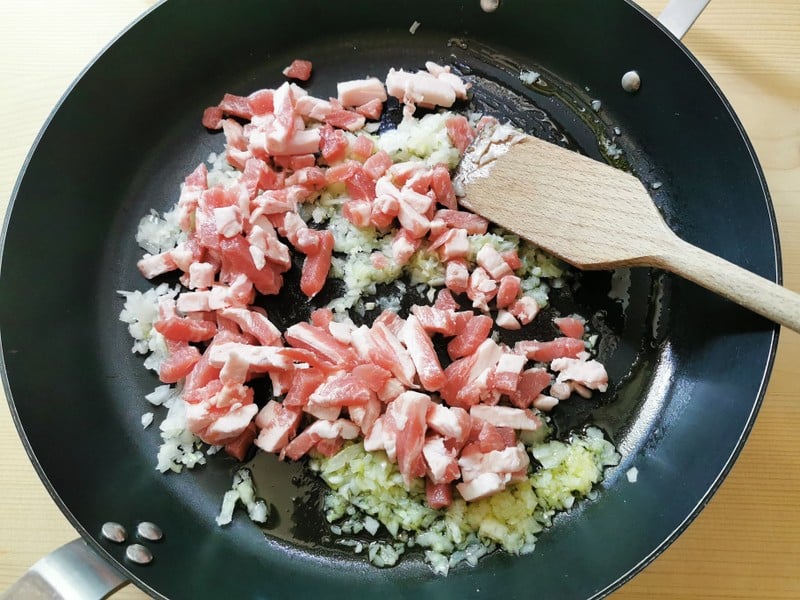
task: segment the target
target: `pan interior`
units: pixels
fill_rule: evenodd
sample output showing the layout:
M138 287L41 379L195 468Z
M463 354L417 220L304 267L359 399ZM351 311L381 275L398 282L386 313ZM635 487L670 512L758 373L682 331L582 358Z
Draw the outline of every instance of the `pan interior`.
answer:
M545 51L532 52L514 19L531 16L525 8L497 12L515 36L504 37L496 20L478 37L467 26L486 16L464 8L452 28L434 10L415 6L426 19L413 37L394 19L391 28L376 16L361 22L363 28L280 45L286 34L272 31L276 40L270 53L222 44L220 57L198 50L208 67L201 77L189 66L188 46L176 45L174 82L161 79L145 67L156 64L157 48L132 61L148 39L164 43L164 29L188 12L188 3L170 1L132 29L71 91L44 133L22 179L7 228L1 278L3 349L9 397L34 459L65 513L146 588L165 597L208 597L220 589L220 571L248 573L224 579L231 597L282 596L324 590L335 597L381 592L389 597L453 597L479 596L493 581L503 581L504 589L526 591L535 576L544 596L586 597L603 592L641 564L705 501L746 434L771 363L775 331L764 322L684 282L644 269L621 273L581 273L568 288L553 296L554 307L591 316L592 326L603 334L599 358L607 364L612 386L599 400L565 402L553 415L560 436L588 421L600 425L625 454L624 463L608 474L598 497L559 519L530 558L491 555L477 569L457 568L446 580L434 576L416 555L385 571L325 543L319 513L307 507L319 501L314 486L297 486L298 470L263 456L253 464L260 490L275 505L280 518L265 533L242 516L222 530L213 522L237 464L219 456L189 474L164 476L153 470L159 438L156 427L142 430L140 415L149 409L143 397L158 383L130 352L130 340L117 318L122 302L116 290L146 289L135 266L141 252L132 237L139 219L151 209L167 210L177 199L180 182L209 152L222 150L222 137L200 127L202 109L218 102L223 92L244 94L281 83L281 69L298 55L313 61L315 72L308 91L320 97L335 94L335 82L369 75L383 77L390 67L420 69L427 59L453 65L473 83L474 108L510 119L532 133L602 159L609 149L598 138L616 143L624 151L625 165L649 184L661 184L652 194L669 222L692 241L775 278L774 228L768 207L741 200L743 221L706 235L698 225L720 200L764 196L746 144L716 94L693 71L683 85L698 88L696 115L687 106L687 125L702 122L709 114L724 117L718 142L700 142L694 156L675 157L677 143L664 126L647 122L661 111L636 106L606 75L569 82L554 75L573 76L574 58L562 65ZM124 561L123 549L99 539L99 528L108 519L133 527L140 520L156 521L165 531L165 542L153 547L156 561L145 569ZM727 161L708 163L706 174L684 166L704 159L705 143L728 145ZM309 311L302 297L288 295L284 319L295 319ZM707 206L692 205L686 198L687 189L711 192ZM623 471L635 464L648 483L627 485ZM558 22L554 6L537 5L543 25ZM518 70L533 70L543 74L539 84L524 85ZM275 2L273 18L294 14L292 3ZM724 241L745 228L743 250ZM619 8L622 17L640 23L632 9ZM554 36L545 26L538 50ZM604 103L599 113L589 103L596 95ZM673 61L684 69L692 66L679 54ZM732 180L707 181L708 172ZM41 223L54 223L51 233L43 233ZM214 29L199 17L194 25Z

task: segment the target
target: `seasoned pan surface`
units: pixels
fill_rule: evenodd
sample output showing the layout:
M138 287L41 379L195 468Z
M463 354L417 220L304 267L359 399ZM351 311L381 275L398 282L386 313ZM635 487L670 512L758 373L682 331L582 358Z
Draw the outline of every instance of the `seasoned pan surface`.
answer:
M2 336L11 398L38 463L71 516L93 536L106 519L153 520L166 523L170 542L159 547L157 563L135 574L167 597L199 597L219 583L219 573L229 567L254 575L226 582L232 594L256 595L265 591L262 573L279 572L286 576L270 578L269 594L325 589L336 595L381 590L398 596L428 593L463 598L499 579L510 590L525 590L532 575L549 595L591 596L609 587L646 559L690 517L727 468L753 418L773 356L774 330L767 324L683 282L650 273L636 273L625 318L609 323L617 343L607 350L617 397L613 404L588 408L640 468L659 475L648 485L627 487L612 473L599 500L572 513L541 539L537 553L525 559L496 556L441 581L412 559L390 571L378 571L348 556L272 537L241 521L222 534L213 523L221 495L229 484L232 465L221 460L190 476L163 478L152 470L155 433L140 431L141 397L154 385L127 351L130 344L116 321L115 290L142 287L132 266L138 253L130 234L149 207L164 208L172 201L182 175L221 143L198 126L198 113L226 91L241 93L278 84L280 68L298 54L314 60L318 74L309 90L320 94L338 79L384 73L391 66L415 67L430 58L455 64L475 80L477 100L546 135L541 120L524 119L528 102L546 110L557 128L585 152L597 154L596 125L579 117L586 86L605 103L604 123L630 133L622 142L632 167L647 181L663 183L656 197L671 224L688 239L771 278L777 277L777 246L770 206L757 167L735 121L707 81L678 48L631 7L618 5L619 17L656 47L641 63L664 74L660 83L632 98L617 87L622 62L597 61L588 27L546 3L537 7L537 22L550 25L538 39L523 38L522 20L534 17L518 6L487 17L476 6L452 4L457 19L444 19L419 6L406 6L426 28L411 38L405 17L376 15L331 29L332 15L322 32L309 22L307 37L291 39L274 24L292 14L278 2L269 20L242 24L241 40L221 40L213 50L198 45L213 29L208 6L170 1L137 24L90 69L61 106L41 139L19 187L7 233L2 275ZM55 256L47 278L29 282L30 297L10 293L44 266L24 250L45 218L64 225L45 241ZM553 97L524 88L513 72L520 65L552 74L565 92ZM152 70L163 58L169 24L186 19L192 32L170 59L172 69ZM38 375L32 331L49 333L49 351L63 357L45 379ZM692 89L691 100L668 96L679 123L666 123L662 91L679 82ZM732 202L742 219L711 228L706 215ZM270 47L239 45L251 35L269 33ZM684 146L686 131L707 131L691 149ZM565 35L588 40L580 52L563 44ZM233 6L233 13L256 14L257 2ZM604 290L609 282L593 276L586 287ZM572 559L576 546L592 557L591 563ZM51 307L57 290L58 310L47 312L32 297ZM43 205L26 198L67 198ZM70 443L74 454L51 451ZM59 178L44 176L57 163ZM717 423L713 440L706 433L711 422ZM180 572L193 572L193 580L174 576ZM69 432L90 431L78 441ZM117 102L114 115L106 109L110 100ZM676 481L687 491L675 497ZM104 548L119 559L119 548ZM614 553L604 550L616 538Z

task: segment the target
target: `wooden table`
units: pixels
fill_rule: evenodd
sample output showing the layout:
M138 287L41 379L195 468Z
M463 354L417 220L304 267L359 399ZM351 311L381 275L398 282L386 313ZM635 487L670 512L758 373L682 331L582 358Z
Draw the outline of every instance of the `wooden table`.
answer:
M619 599L646 598L800 598L800 511L796 507L800 493L800 453L798 447L800 420L800 335L784 330L768 393L753 432L735 467L712 501L685 533L656 561L613 596ZM711 73L736 110L756 148L773 196L782 242L785 285L800 291L800 3L796 0L713 0L684 41ZM5 144L0 149L0 214L4 213L14 182L28 150L51 109L75 76L118 32L153 3L147 0L27 0L20 2L3 1L0 6L0 104L3 108ZM0 590L6 589L25 569L43 555L75 537L75 532L52 502L27 459L4 402L0 403ZM666 0L643 0L639 3L655 14L666 4ZM128 587L115 598L144 598L142 592Z

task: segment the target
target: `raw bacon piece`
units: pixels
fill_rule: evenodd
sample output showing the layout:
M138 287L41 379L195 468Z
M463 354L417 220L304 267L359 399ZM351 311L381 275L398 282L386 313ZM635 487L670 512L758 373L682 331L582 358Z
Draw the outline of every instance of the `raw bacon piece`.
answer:
M478 451L462 454L458 461L462 474L463 482L455 487L466 501L475 500L500 491L513 479L515 475L527 469L530 461L523 445L519 444L515 446L483 453Z
M508 311L504 310L500 310L497 315L495 319L496 324L501 328L509 330L517 330L521 329L521 325L519 321Z
M357 362L355 354L351 348L337 341L329 332L306 323L301 322L289 327L284 334L287 344L310 351L325 361L346 370L352 369Z
M345 129L349 131L356 131L364 127L366 121L365 117L356 112L340 108L333 108L324 119L325 123L341 129Z
M274 104L273 100L274 96L274 90L270 89L263 89L251 93L248 97L248 103L250 110L254 116L262 116L274 112Z
M374 142L366 135L359 135L353 143L352 146L352 152L355 157L360 160L365 161L371 156L375 148ZM371 177L375 179L377 178Z
M253 392L252 388L240 385L230 386L221 385L213 386L212 392L198 402L187 404L186 409L186 420L188 429L206 443L214 445L223 445L236 439L248 426L258 411L258 407L252 402Z
M449 337L455 336L463 331L468 321L472 318L473 314L469 311L461 311L457 312L452 309L443 309L432 306L415 305L411 307L411 312L419 321L425 331L429 333L439 333Z
M259 430L258 437L254 443L265 452L280 452L296 434L302 417L302 412L298 409L290 407L271 399L256 415L255 424Z
M526 325L533 321L533 320L540 310L538 304L534 298L523 295L507 308L511 314L519 320L522 325Z
M505 473L501 475L494 473L488 472L480 475L468 482L463 482L456 484L456 488L463 499L468 502L478 500L504 490L511 477L509 474Z
M514 351L523 354L530 360L541 362L549 362L555 359L566 357L567 358L577 358L580 353L585 351L585 345L583 341L579 339L564 337L558 337L553 340L545 342L533 340L528 340L520 341L515 344Z
M386 88L389 95L397 98L406 105L407 110L404 114L413 114L415 107L432 108L437 106L451 107L457 98L466 98L466 87L458 77L447 72L441 72L443 76L434 75L428 71L420 71L413 73L391 68L386 78Z
M516 391L520 380L521 374L527 360L525 356L508 352L502 355L490 377L489 382L490 388L494 389L506 394L511 394Z
M261 269L257 268L250 252L248 243L241 235L236 237L220 239L219 244L221 255L221 267L220 280L225 283L230 283L237 274L243 274L250 280L259 292L265 295L277 294L280 290L282 285L282 278L279 272L272 263L268 263Z
M406 349L394 333L382 323L375 323L369 331L368 352L369 358L377 364L390 371L407 387L415 387L413 382L416 374L416 368L414 362Z
M258 428L252 421L239 436L233 440L225 444L224 449L226 453L240 462L244 461L258 434Z
M462 156L474 139L475 135L466 118L462 114L448 118L445 122L446 130L451 141Z
M489 243L483 245L477 254L476 259L477 264L481 266L495 281L499 281L504 277L513 274L510 268L498 251Z
M484 268L479 266L472 271L469 277L466 293L468 297L472 302L473 307L488 313L488 303L496 296L498 287L497 283Z
M249 98L227 93L225 93L218 106L225 114L243 119L249 120L252 119L252 111L250 105Z
M344 132L338 129L334 129L331 125L327 124L320 128L320 149L323 159L329 164L335 163L343 160L346 156L348 146L348 142Z
M462 229L449 229L437 237L436 240L429 245L430 250L438 249L441 260L448 263L454 259L465 258L469 252L469 242L466 230Z
M309 396L325 381L326 377L324 371L314 368L295 370L288 392L282 404L287 407L304 407L308 402Z
M137 266L139 270L145 278L150 279L168 272L175 270L177 266L171 254L171 251L166 251L155 255L145 254L143 258L138 261Z
M470 408L470 416L474 419L480 419L498 427L508 427L513 429L534 431L541 427L541 420L528 410L503 406L493 406L477 405Z
M206 289L211 287L214 282L214 277L216 270L213 264L202 262L193 262L189 267L189 271L190 278L188 287L192 289Z
M217 333L217 328L214 322L178 316L156 321L153 326L160 333L169 340L185 342L200 342L210 340Z
M426 501L431 508L435 509L446 508L452 503L452 485L447 483L441 484L434 484L429 478L426 482Z
M331 231L327 230L322 232L320 244L316 252L307 255L304 261L301 274L300 287L302 292L309 298L313 297L322 290L326 281L331 264L332 253L334 245L334 237Z
M441 288L438 293L435 301L433 307L440 310L448 310L457 311L460 307L458 303L456 302L448 288Z
M361 106L376 100L382 103L387 100L387 95L383 83L378 79L373 77L371 78L339 82L337 86L338 101L344 106Z
M360 164L352 170L354 171L345 179L345 184L350 197L357 200L364 200L371 201L375 198L376 194L375 182L366 172Z
M404 343L415 366L422 386L429 391L437 391L445 384L445 376L430 338L415 315L411 314L407 319L401 331L400 339Z
M432 170L431 188L435 193L437 202L449 209L457 210L457 203L450 173L446 166L442 165L438 165Z
M439 404L431 403L426 417L428 426L431 430L445 438L445 445L454 449L460 450L466 442L470 434L471 428L471 419L468 412L462 408L458 407L449 407Z
M302 81L307 81L310 79L312 70L312 62L307 60L299 59L294 59L291 64L282 71L284 76Z
M445 284L448 289L456 293L465 293L469 284L469 271L465 261L458 259L447 261L445 272Z
M375 98L359 106L355 107L355 111L366 118L375 121L380 119L383 109L383 101L377 98Z
M461 474L457 461L457 452L453 449L449 449L445 446L444 439L439 436L431 436L425 441L422 452L427 467L426 471L430 481L435 484L449 483L459 478Z
M516 389L508 395L511 403L518 408L525 409L529 408L546 388L551 384L551 375L544 369L534 367L523 371L520 377Z
M580 339L583 337L585 329L585 320L578 317L564 317L562 318L556 318L553 320L555 324L564 336L572 338Z
M495 298L496 307L499 309L505 309L515 301L519 295L521 288L521 282L520 278L514 275L505 275L499 280L499 284L497 294Z
M550 365L553 370L558 372L556 382L575 382L591 390L606 391L608 382L608 376L604 366L599 362L595 360L585 360L585 358L577 358L561 357L553 360Z
M380 177L384 175L387 170L392 164L392 159L385 150L381 150L366 159L363 165L364 170L373 180L377 181Z
M426 414L431 401L427 395L412 391L407 391L397 397L388 410L397 426L396 439L396 456L399 469L407 485L411 484L412 478L424 476L426 470L425 462L422 453L425 442L426 422Z
M317 121L324 122L325 118L334 110L334 106L329 102L325 100L308 95L297 98L294 108L296 114Z
M348 406L348 413L350 418L360 429L363 435L368 435L381 413L383 407L381 401L376 397L371 397L366 404L362 405Z
M224 116L223 110L217 106L209 107L204 110L201 121L203 126L212 130L217 130L221 128L221 123Z
M305 429L284 448L283 454L291 460L297 460L306 454L322 440L330 440L338 438L347 439L353 439L358 436L359 430L355 424L345 419L329 420L319 419Z
M224 342L217 344L213 344L206 350L211 366L222 368L228 360L232 353L236 353L240 358L248 363L250 369L256 372L264 372L272 370L284 371L291 368L291 363L279 346L258 346L236 342Z
M465 324L464 331L450 341L447 346L448 354L453 360L470 355L475 352L482 342L487 339L492 328L492 321L491 317L484 315L475 315Z
M195 347L185 343L181 344L170 344L170 355L159 365L159 379L164 383L176 383L188 375L199 361L201 357L199 350Z
M401 228L395 235L391 244L392 252L392 256L396 264L401 266L407 264L413 255L419 248L422 242L421 238L415 236L405 228Z
M219 315L231 320L237 324L243 332L253 335L259 342L262 345L268 346L281 345L281 337L280 330L270 321L266 315L251 309L230 307L219 311Z
M380 391L392 377L392 373L388 370L374 364L361 364L354 367L352 372L354 376L362 381L371 390L376 393Z
M327 378L308 398L308 406L314 406L326 408L333 406L342 407L367 404L374 394L362 379L351 373L337 373Z
M470 234L484 235L487 232L489 223L487 219L478 215L462 210L438 209L434 215L434 218L443 221L448 227L464 229Z

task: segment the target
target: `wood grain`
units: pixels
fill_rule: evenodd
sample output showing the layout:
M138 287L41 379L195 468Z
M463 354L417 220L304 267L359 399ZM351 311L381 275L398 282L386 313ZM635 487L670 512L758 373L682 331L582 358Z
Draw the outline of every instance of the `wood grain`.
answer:
M783 331L768 392L750 439L726 481L707 507L679 539L639 575L613 595L614 600L739 598L800 599L800 512L795 508L800 489L800 454L797 450L800 415L800 335ZM800 290L800 4L795 0L714 0L683 41L708 69L737 112L757 151L772 194L782 242L785 285ZM30 0L0 3L0 100L5 116L4 143L0 149L0 212L5 212L6 203L24 159L43 122L73 78L120 31L153 3L146 0ZM8 409L0 406L0 590L6 589L25 569L44 554L75 537L75 533L49 497L30 464L15 431ZM666 4L666 0L642 0L639 4L655 14ZM127 587L114 598L146 598L142 592Z
M779 324L800 332L800 295L790 290L682 240L667 226L644 186L636 177L606 164L531 136L526 136L510 147L500 146L501 155L484 169L489 176L468 177L465 188L466 197L460 202L466 207L581 269L608 269L637 266L661 268L684 277Z

